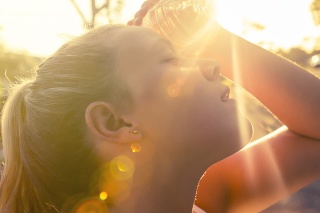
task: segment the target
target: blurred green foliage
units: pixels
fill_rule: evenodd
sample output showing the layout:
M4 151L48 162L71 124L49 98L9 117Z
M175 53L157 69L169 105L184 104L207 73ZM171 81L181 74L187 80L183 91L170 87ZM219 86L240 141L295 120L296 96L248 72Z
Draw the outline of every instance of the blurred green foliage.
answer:
M7 93L11 83L15 83L18 80L22 78L27 78L31 76L37 65L41 63L42 59L40 58L28 55L29 54L25 52L21 52L17 53L7 50L4 46L0 44L0 102L0 110L7 96Z
M32 71L42 60L41 58L36 57L28 55L29 54L25 52L21 52L17 53L7 50L4 46L0 44L0 68L1 80L6 80L7 78L12 81L18 76L21 77L27 77L31 75Z

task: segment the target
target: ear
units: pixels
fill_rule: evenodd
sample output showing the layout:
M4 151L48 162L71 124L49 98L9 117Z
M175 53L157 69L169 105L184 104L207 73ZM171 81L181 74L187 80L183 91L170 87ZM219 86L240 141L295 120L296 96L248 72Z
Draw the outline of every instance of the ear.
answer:
M88 128L91 134L103 141L120 144L129 144L141 141L142 137L141 131L138 130L137 122L131 115L127 115L119 114L111 104L105 102L99 101L101 102L94 102L87 106L85 113L85 120Z

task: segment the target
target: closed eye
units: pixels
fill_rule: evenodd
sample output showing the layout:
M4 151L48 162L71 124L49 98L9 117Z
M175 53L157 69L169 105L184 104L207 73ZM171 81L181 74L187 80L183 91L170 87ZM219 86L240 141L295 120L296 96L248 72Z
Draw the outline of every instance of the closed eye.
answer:
M178 65L180 60L177 56L172 56L174 55L170 56L169 56L165 58L162 62L165 63L169 63L173 65Z

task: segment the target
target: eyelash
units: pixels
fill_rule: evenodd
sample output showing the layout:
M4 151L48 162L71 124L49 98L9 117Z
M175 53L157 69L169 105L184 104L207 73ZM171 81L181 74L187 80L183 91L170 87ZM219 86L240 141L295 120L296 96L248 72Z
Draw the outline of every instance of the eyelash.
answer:
M180 60L179 59L178 57L173 56L171 57L170 57L164 60L163 62L165 63L169 63L173 65L178 65Z

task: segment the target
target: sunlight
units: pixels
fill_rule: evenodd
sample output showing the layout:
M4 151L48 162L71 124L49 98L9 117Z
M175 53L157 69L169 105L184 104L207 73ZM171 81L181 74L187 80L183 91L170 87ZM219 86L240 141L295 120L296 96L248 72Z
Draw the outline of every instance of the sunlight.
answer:
M317 29L314 25L309 8L312 0L298 0L294 1L288 0L270 0L266 1L246 0L241 1L231 0L217 0L217 14L219 23L232 32L242 36L254 43L266 42L270 45L268 47L288 49L294 46L301 46L309 51L314 45L315 39L319 34L319 28ZM304 38L314 38L313 43L312 44L304 43Z
M235 96L239 104L239 108L240 112L238 112L238 126L240 129L241 138L242 146L243 148L248 143L250 139L246 133L250 131L248 125L246 125L245 121L241 112L245 112L246 108L244 98L244 94L240 92L241 88L236 87L234 93L235 91ZM237 84L241 84L240 68L238 46L238 40L234 37L232 37L231 46L232 50L232 69L234 78L233 81ZM282 178L279 167L273 155L271 148L267 147L267 149L263 151L266 155L268 160L268 165L271 165L274 171L274 175L273 177L279 188L283 188L285 191ZM252 186L254 186L256 181L255 177L255 173L254 160L252 155L248 152L246 155L246 163L248 166L247 176L251 179ZM251 146L252 144L247 145ZM236 25L233 27L237 27ZM232 27L234 26L229 26Z
M299 46L305 37L313 38L319 35L320 29L314 27L312 20L312 16L309 10L309 6L312 0L297 0L293 1L289 0L244 0L240 1L232 0L216 0L217 4L217 13L219 22L228 29L234 33L241 34L247 39L255 43L263 41L271 44L276 47L288 48L292 46ZM6 45L9 49L22 50L26 51L34 55L49 55L66 41L68 35L76 36L84 32L83 23L70 1L61 0L51 1L46 1L32 0L26 1L20 0L2 1L0 12L0 38ZM134 13L138 10L144 0L125 0L121 19L118 23L124 23L133 17ZM85 0L75 0L86 16L90 16L89 1ZM313 41L301 44L309 50L313 47ZM262 31L247 23L255 23L265 27Z
M246 174L250 180L251 187L253 187L260 184L256 184L257 180L259 182L259 178L257 179L256 162L256 158L252 152L246 152L246 148L252 146L260 141L265 139L264 138L257 141L252 142L248 144L251 138L248 138L249 126L245 123L246 121L242 118L243 116L241 112L245 112L247 107L245 101L244 93L240 91L243 88L235 87L235 96L239 104L239 108L238 117L238 126L240 129L242 147L246 147L242 151L246 153L245 156L245 160L247 167ZM283 191L285 190L284 183L279 166L277 163L271 148L270 145L266 145L265 149L262 151L265 156L261 156L261 159L266 159L265 165L272 168L273 174L272 178L273 182L277 184L277 187ZM240 66L238 58L239 53L238 50L238 40L233 36L232 41L231 49L232 47L232 59L234 82L239 85L241 81L240 70L239 71ZM271 137L271 135L268 135L264 137ZM258 128L255 125L254 128Z
M99 213L107 213L108 211L107 206L102 202L101 201L94 198L86 198L88 199L84 199L79 203L77 205L74 212L77 213L92 213L90 212Z
M71 35L74 36L78 35L84 32L82 21L69 1L63 1L59 0L55 1L46 1L32 0L28 1L16 0L5 1L1 4L0 13L1 39L5 44L7 48L17 51L24 51L32 54L41 56L50 54L62 45ZM78 1L83 3L87 1L81 0Z
M99 196L101 200L105 200L109 197L108 196L107 192L104 191L100 193Z
M244 118L243 120L243 115L240 113L245 111L245 103L243 97L240 92L239 89L241 88L237 89L235 87L235 96L238 102L238 105L240 112L238 112L238 125L240 129L242 147L244 147L250 140L250 139L247 133L251 131L246 123L247 122ZM232 54L232 70L234 78L233 81L238 84L241 84L241 79L239 69L238 53L237 50L238 50L237 45L237 40L233 37L231 42Z
M261 156L261 160L265 158L266 161L265 164L260 166L272 167L272 177L269 177L273 180L272 182L277 184L277 187L283 191L287 191L285 187L284 181L279 167L276 159L273 152L272 148L270 144L265 144L264 154L268 157ZM256 141L247 145L242 151L246 152L246 163L248 166L248 173L252 183L253 183L259 180L253 178L256 176L254 166L255 162L254 158L253 153L247 152L246 149L251 150L248 148L254 146L262 141L267 140L269 140L284 129L285 128L278 128L280 129L276 130L272 133L263 137Z
M235 33L240 34L242 31L243 26L242 19L240 12L241 11L245 8L243 4L241 9L241 2L229 0L217 0L215 5L216 9L217 17L218 22L227 29Z
M26 1L22 0L12 0L8 1L2 1L0 9L0 38L5 47L11 50L18 51L23 51L38 56L48 56L68 40L70 36L77 36L85 32L83 21L72 4L70 0L60 0L50 1L30 0ZM118 23L126 23L140 7L144 0L125 0L122 12L122 16ZM90 1L86 0L73 0L76 2L86 18L89 19L91 13L90 8Z
M131 146L131 150L133 153L137 153L141 151L142 147L141 147L140 143L132 143Z

